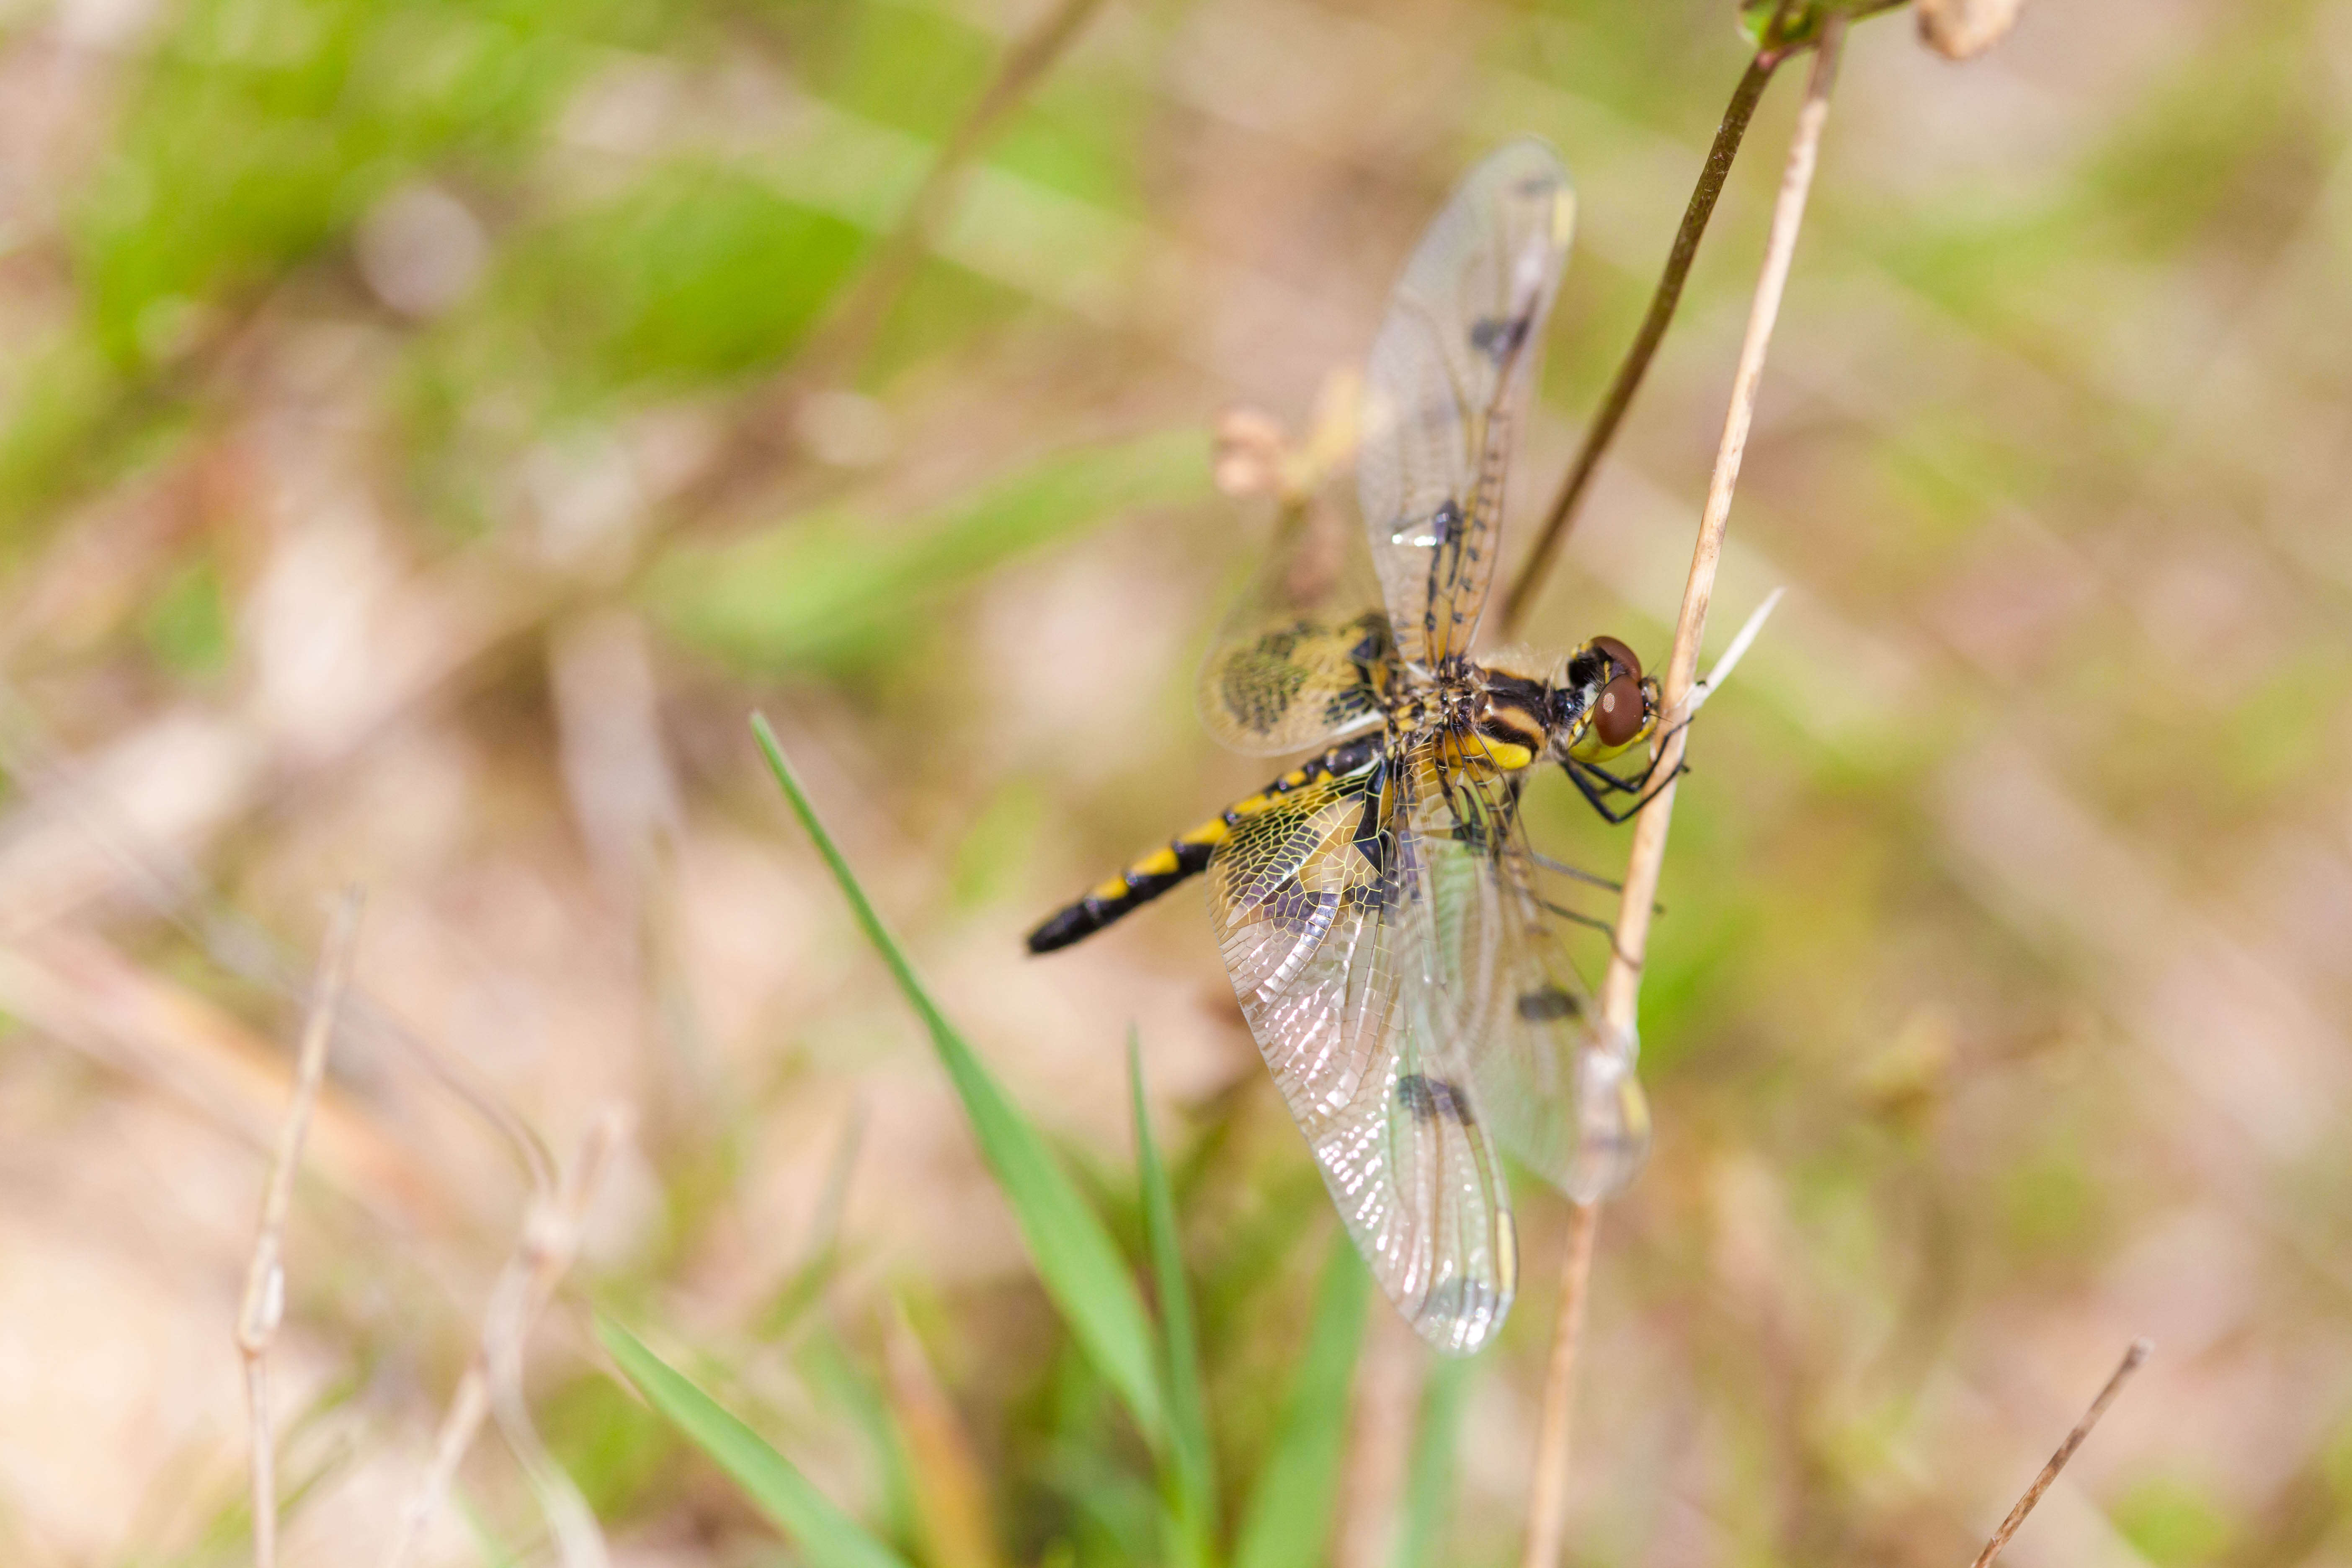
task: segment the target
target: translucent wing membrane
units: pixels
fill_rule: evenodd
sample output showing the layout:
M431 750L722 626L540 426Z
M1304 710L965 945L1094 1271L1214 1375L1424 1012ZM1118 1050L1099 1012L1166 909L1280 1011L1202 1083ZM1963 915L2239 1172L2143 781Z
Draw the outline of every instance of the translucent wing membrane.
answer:
M1491 960L1494 983L1483 1016L1473 1024L1481 1045L1474 1054L1473 1082L1498 1138L1515 1156L1572 1199L1591 1202L1620 1191L1639 1172L1650 1141L1647 1105L1634 1072L1634 1042L1608 1032L1564 951L1554 917L1536 884L1535 867L1515 816L1493 869Z
M1218 850L1208 869L1213 920L1240 1003L1287 1106L1307 1138L1340 1215L1385 1293L1423 1337L1443 1351L1465 1354L1481 1347L1502 1324L1516 1288L1517 1247L1503 1172L1475 1103L1459 999L1462 966L1477 962L1460 946L1492 922L1465 916L1465 904L1494 898L1491 881L1449 847L1455 823L1424 762L1377 760L1351 774L1329 779L1243 825Z
M1376 611L1338 623L1313 616L1267 616L1237 630L1211 652L1201 671L1197 697L1202 721L1221 743L1246 754L1273 755L1298 752L1378 719L1381 675L1392 653L1386 617Z
M1394 651L1386 616L1377 606L1379 594L1338 521L1310 505L1284 516L1266 563L1229 616L1202 663L1195 693L1202 722L1222 743L1244 754L1275 755L1300 752L1376 720Z
M1555 293L1572 227L1573 203L1565 171L1548 146L1528 140L1504 146L1472 171L1423 236L1395 289L1371 354L1362 416L1358 496L1401 658L1426 668L1467 650L1484 606L1498 552L1503 482L1515 426Z

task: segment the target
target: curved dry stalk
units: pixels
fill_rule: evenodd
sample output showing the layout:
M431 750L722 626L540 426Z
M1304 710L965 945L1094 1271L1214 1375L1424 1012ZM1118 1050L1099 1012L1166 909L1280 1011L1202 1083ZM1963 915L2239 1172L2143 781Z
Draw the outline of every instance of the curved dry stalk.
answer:
M256 1568L275 1568L277 1515L274 1436L269 1408L267 1355L284 1316L283 1239L303 1145L323 1080L327 1057L355 942L362 897L356 889L345 893L336 904L322 946L299 1052L293 1087L267 1186L235 1335L245 1369L250 1418L252 1529Z
M534 1191L518 1243L493 1288L479 1342L439 1427L432 1455L414 1497L404 1510L383 1558L385 1568L401 1568L409 1562L455 1479L456 1472L485 1418L495 1417L521 1465L551 1527L564 1568L601 1568L606 1560L603 1539L583 1498L538 1440L523 1401L521 1375L525 1340L577 1256L587 1209L609 1159L628 1135L628 1115L615 1107L595 1119L558 1189Z
M2062 1444L2013 1507L1973 1563L1971 1568L1989 1568L2077 1450L2125 1384L2153 1350L2153 1342L2144 1336L2134 1341L2110 1377Z
M1564 1537L1569 1473L1567 1464L1573 1409L1574 1377L1580 1346L1586 1296L1600 1212L1598 1204L1576 1201L1571 1205L1560 1299L1544 1387L1523 1568L1551 1568L1559 1561Z
M1578 508L1637 392L1672 321L1700 243L1762 93L1783 53L1772 51L1753 57L1737 86L1706 156L1640 329L1592 420L1530 551L1513 580L1505 599L1499 630L1506 638L1516 637L1573 525Z
M1007 51L995 77L949 136L909 201L901 218L847 298L804 352L793 379L809 385L824 384L854 374L890 310L906 290L950 209L953 197L971 161L1010 113L1066 51L1101 6L1103 0L1062 0Z
M1812 180L1843 32L1843 20L1833 17L1826 24L1818 45L1781 180L1663 688L1663 709L1670 719L1682 715L1694 689L1699 649L1769 341L1775 326ZM1577 1204L1563 1269L1560 1310L1547 1375L1523 1568L1553 1568L1559 1563L1565 1525L1568 1448L1578 1349L1598 1205ZM1686 730L1669 726L1658 759L1669 781L1638 817L1615 928L1616 938L1600 1000L1604 1025L1634 1038L1639 984L1675 794L1673 776L1686 746Z
M1384 1312L1373 1314L1360 1356L1351 1405L1337 1540L1331 1560L1335 1568L1382 1568L1394 1554L1400 1508L1412 1458L1419 1411L1429 1368L1427 1349L1401 1315Z

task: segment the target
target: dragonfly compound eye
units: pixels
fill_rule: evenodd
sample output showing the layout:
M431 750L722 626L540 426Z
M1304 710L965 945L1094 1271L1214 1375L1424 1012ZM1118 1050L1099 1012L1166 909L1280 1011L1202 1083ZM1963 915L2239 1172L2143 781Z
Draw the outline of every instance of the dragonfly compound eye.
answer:
M1612 637L1600 636L1591 639L1591 646L1594 650L1601 653L1638 682L1643 673L1638 658L1628 645Z
M1642 731L1646 720L1645 703L1638 677L1620 673L1604 687L1593 709L1593 725L1602 743L1612 748L1630 744Z

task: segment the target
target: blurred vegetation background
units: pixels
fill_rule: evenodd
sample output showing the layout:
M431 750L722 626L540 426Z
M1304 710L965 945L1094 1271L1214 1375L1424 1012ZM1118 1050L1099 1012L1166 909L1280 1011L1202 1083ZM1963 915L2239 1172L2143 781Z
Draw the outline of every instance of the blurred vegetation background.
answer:
M996 121L923 251L876 262L937 156L1045 11L1035 0L8 0L0 46L0 1559L28 1565L241 1561L246 1438L231 1334L303 984L334 888L369 889L353 1001L296 1207L279 1373L291 1563L371 1562L420 1470L543 1160L619 1100L637 1128L591 1209L583 1263L533 1343L535 1419L632 1568L794 1561L740 1493L609 1375L589 1300L719 1393L830 1497L919 1563L1150 1562L1162 1550L1142 1442L1043 1293L938 1062L766 775L743 721L760 705L935 995L1146 1271L1123 1044L1131 1022L1182 1220L1218 1473L1234 1508L1279 1446L1289 1390L1349 1375L1305 1352L1311 1320L1345 1321L1328 1203L1260 1068L1189 892L1051 962L1020 951L1034 919L1266 771L1212 748L1190 712L1193 663L1268 521L1211 486L1211 423L1237 401L1303 426L1323 377L1362 353L1397 263L1458 172L1509 135L1549 137L1578 177L1581 222L1513 494L1521 542L1633 328L1745 50L1726 0L1110 0ZM2159 1352L2011 1552L2022 1566L2352 1564L2352 795L2351 5L2341 0L2042 0L1989 58L1948 65L1898 16L1855 30L1733 521L1716 640L1775 584L1790 598L1695 743L1643 999L1655 1156L1603 1224L1579 1433L1570 1552L1578 1563L1961 1563L2137 1332ZM1521 1183L1528 1291L1497 1352L1433 1380L1376 1301L1365 1324L1337 1549L1348 1563L1513 1562L1563 1216ZM1531 626L1547 646L1605 630L1664 652L1797 86L1769 93L1654 374ZM428 1537L434 1563L544 1561L547 1530L512 1457L484 1440ZM1551 780L1532 797L1538 843L1605 873L1624 847Z

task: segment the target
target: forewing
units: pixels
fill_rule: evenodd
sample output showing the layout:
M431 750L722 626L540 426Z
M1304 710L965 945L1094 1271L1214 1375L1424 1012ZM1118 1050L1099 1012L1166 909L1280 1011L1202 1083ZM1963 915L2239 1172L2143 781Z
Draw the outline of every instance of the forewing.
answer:
M1342 621L1311 614L1272 614L1242 619L1212 648L1201 669L1196 696L1202 721L1223 744L1246 754L1273 755L1300 752L1376 721L1381 711L1381 690L1392 649L1385 615L1371 611Z
M1247 754L1274 755L1302 752L1375 719L1394 652L1387 621L1356 548L1328 512L1309 503L1283 515L1266 561L1234 607L1203 660L1195 693L1202 722L1223 744Z
M1340 1215L1382 1289L1420 1334L1442 1351L1468 1354L1499 1330L1516 1288L1516 1240L1501 1165L1475 1105L1467 1059L1446 987L1443 889L1432 879L1413 768L1392 770L1385 763L1294 794L1273 810L1247 821L1220 847L1208 870L1212 917L1241 1005L1287 1107L1306 1136Z
M1372 555L1402 659L1425 666L1467 651L1481 615L1499 549L1503 481L1514 432L1573 228L1573 199L1563 166L1547 145L1523 140L1498 150L1471 172L1421 239L1394 290L1370 357L1362 417L1358 493Z

